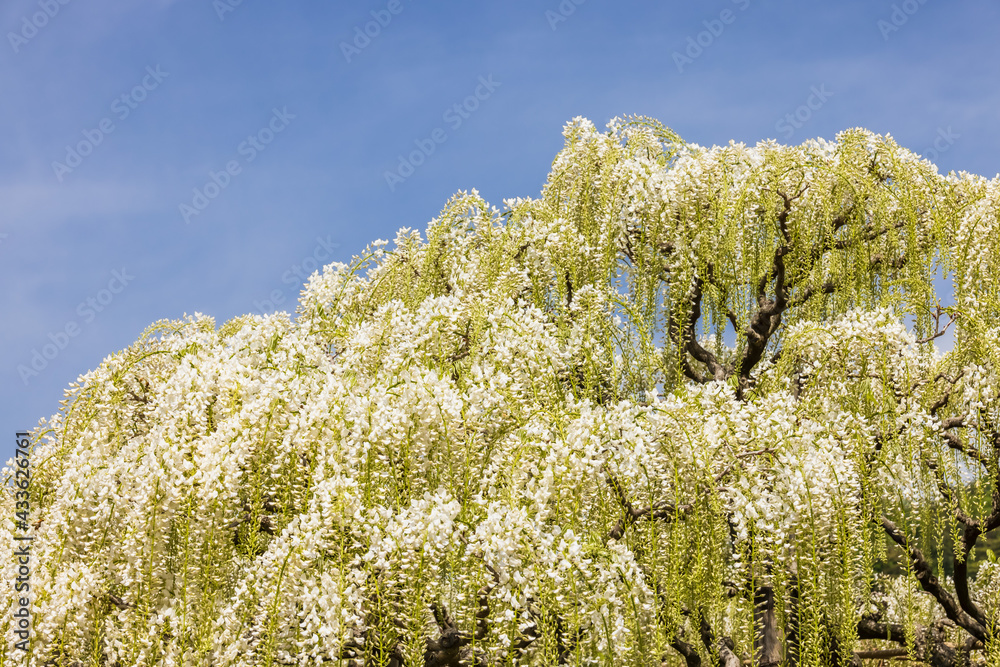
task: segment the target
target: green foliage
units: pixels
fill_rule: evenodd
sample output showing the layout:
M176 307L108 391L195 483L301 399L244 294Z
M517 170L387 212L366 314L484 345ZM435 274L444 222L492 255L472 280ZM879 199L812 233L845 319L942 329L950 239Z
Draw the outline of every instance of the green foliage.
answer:
M506 200L501 212L472 192L454 196L424 233L401 229L393 245L376 240L349 264L328 265L307 283L294 315L242 316L219 327L208 316L158 324L70 387L62 410L33 435L35 475L30 494L37 535L32 664L206 664L498 665L847 664L888 646L934 665L993 658L1000 598L997 391L1000 233L996 182L965 174L944 175L887 137L857 129L797 146L693 146L651 118L615 119L604 133L582 118L571 122L540 198ZM955 304L942 308L934 280L951 277ZM943 356L933 345L953 325L955 348ZM3 553L14 553L16 526L5 518ZM0 667L15 663L10 642L0 654ZM4 517L13 516L14 496L2 495Z

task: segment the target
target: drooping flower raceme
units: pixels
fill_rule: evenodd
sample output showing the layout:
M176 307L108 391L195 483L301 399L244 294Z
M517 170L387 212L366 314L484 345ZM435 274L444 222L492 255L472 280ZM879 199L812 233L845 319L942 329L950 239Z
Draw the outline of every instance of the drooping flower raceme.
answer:
M20 652L10 619L17 603L12 583L1 600L2 664L214 665L307 664L403 665L650 665L785 659L818 666L845 661L851 651L901 646L936 665L963 646L990 657L997 612L995 558L978 567L976 541L1000 525L997 462L997 212L996 183L965 174L944 176L888 138L859 130L789 148L772 142L706 148L689 144L649 119L615 119L604 134L583 118L573 120L540 199L508 199L501 213L474 192L456 195L423 234L409 229L311 275L293 315L243 316L219 326L203 314L158 324L69 387L64 408L33 432L31 652ZM16 498L2 493L3 582L15 581ZM938 268L955 276L955 308L940 309L932 280ZM953 351L943 355L934 347L947 319L955 328Z

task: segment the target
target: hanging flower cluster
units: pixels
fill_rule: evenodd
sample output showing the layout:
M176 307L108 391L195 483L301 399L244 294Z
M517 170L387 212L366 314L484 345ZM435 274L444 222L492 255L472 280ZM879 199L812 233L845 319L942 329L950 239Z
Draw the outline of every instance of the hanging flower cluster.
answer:
M496 665L852 664L879 651L942 665L968 659L998 663L996 558L983 555L1000 523L998 393L1000 221L997 182L966 174L944 175L887 137L856 129L791 148L774 143L700 148L647 118L614 119L604 133L580 117L571 122L540 199L507 199L501 212L472 192L456 195L423 234L409 229L311 275L294 314L244 315L221 326L202 314L152 325L137 341L70 385L62 409L33 432L31 650L20 651L12 626L18 525L14 492L0 493L1 665ZM955 307L941 307L936 274L953 275Z

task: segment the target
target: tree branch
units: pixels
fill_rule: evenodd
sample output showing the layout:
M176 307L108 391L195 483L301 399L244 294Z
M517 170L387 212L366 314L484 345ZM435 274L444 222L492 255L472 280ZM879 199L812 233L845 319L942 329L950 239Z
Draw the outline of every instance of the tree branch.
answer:
M686 321L682 323L673 318L671 329L675 332L676 342L680 346L696 360L706 365L714 380L724 380L726 376L726 370L713 354L698 343L696 339L695 327L702 314L701 306L703 282L701 278L696 277L686 301L691 304L692 310ZM712 268L710 263L708 270L712 272Z
M949 643L947 633L949 626L953 627L949 621L941 620L928 626L915 628L915 643L916 653L934 667L951 667L968 664L963 655L973 650L982 650L983 643L969 636L960 649L955 647ZM859 639L891 641L905 648L907 642L903 625L883 622L866 616L859 621L857 629ZM854 655L866 659L878 659L872 655L876 651L859 651ZM887 651L907 649L884 649Z
M933 315L935 322L935 333L927 337L919 339L915 342L918 344L924 344L943 336L951 325L957 320L958 316L957 314L953 313L949 315L949 319L943 328L941 328L940 321L941 316L945 311L938 305Z
M933 403L929 410L932 415L936 415L937 411L949 403L952 394L959 379L964 376L965 371L963 369L953 380L941 372L934 378L934 382L942 378L952 386L947 391ZM911 388L911 391L915 391L920 385L915 383ZM957 424L954 426L961 426L961 424ZM950 425L948 428L954 427Z
M685 661L686 667L700 667L702 663L701 657L693 645L682 640L677 636L669 645L681 654Z
M734 651L735 645L731 638L727 637L722 637L716 638L714 631L708 622L703 611L699 615L699 629L702 642L705 647L710 653L718 656L718 663L719 667L741 667L741 660L735 655Z
M868 243L888 233L889 231L902 228L906 223L905 219L890 226L887 226L877 230L873 229L871 225L867 225L859 237L852 238L840 239L833 244L831 248L838 249L845 249L850 248L859 243Z
M686 515L693 511L693 506L689 504L677 505L667 502L662 502L636 510L628 499L622 484L611 472L606 470L607 480L614 492L625 514L624 519L619 520L611 529L603 540L605 544L610 540L620 540L625 530L640 519L648 516L654 519L671 520L681 515Z
M957 598L962 609L979 623L983 628L989 628L990 624L985 615L972 599L969 591L968 574L968 564L970 552L974 547L980 533L978 525L966 525L962 538L962 558L954 557L954 581Z
M886 517L881 516L881 525L889 537L908 553L917 579L923 589L934 597L942 608L948 618L965 629L977 639L986 642L986 629L976 619L967 613L955 599L940 583L934 575L931 567L921 551L916 547L910 544L906 537L896 525Z
M978 522L966 513L961 507L951 488L948 484L936 461L926 460L925 464L934 475L937 486L942 496L954 510L956 519L961 523L967 527L978 527Z
M946 445L953 450L958 451L981 464L988 472L990 470L991 462L989 458L974 448L967 446L965 442L956 435L945 431L940 434ZM945 428L953 428L956 426L945 426Z

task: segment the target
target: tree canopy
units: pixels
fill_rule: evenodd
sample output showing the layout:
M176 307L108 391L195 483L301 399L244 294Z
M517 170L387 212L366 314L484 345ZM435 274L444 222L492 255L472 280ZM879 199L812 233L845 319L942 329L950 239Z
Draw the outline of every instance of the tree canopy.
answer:
M936 666L1000 663L1000 565L990 547L1000 522L1000 420L996 369L1000 347L1000 178L946 174L891 139L858 128L801 144L697 146L648 117L615 118L603 133L582 117L565 125L565 142L538 199L506 199L498 210L472 192L454 196L422 235L410 229L310 276L294 314L244 315L220 326L204 314L160 323L70 386L61 410L32 433L31 517L18 517L9 469L2 501L4 586L13 582L23 518L34 524L30 665L616 665L848 665L901 656ZM10 628L16 601L11 583L0 602L5 639L0 666L23 663ZM947 334L955 341L945 354L937 346Z

